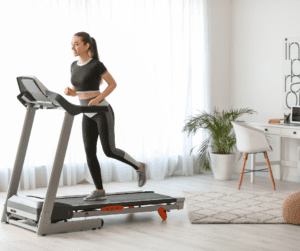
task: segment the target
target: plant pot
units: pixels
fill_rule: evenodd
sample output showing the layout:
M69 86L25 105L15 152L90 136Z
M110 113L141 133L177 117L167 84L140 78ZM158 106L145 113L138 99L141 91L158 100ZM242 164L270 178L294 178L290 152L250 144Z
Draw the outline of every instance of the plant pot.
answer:
M224 154L219 154L210 152L211 163L211 167L214 175L214 178L218 180L230 180L232 177L234 169L234 165L236 161L236 153Z

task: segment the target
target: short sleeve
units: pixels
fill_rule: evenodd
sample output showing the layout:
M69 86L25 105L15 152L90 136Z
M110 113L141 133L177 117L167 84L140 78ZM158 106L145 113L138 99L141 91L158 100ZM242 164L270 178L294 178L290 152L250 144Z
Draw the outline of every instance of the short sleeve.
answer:
M99 62L97 69L100 76L101 76L107 72L107 69L104 64L100 61Z
M74 64L76 61L74 61L71 65L70 69L71 67L70 71L71 69L71 75L72 73L72 72Z

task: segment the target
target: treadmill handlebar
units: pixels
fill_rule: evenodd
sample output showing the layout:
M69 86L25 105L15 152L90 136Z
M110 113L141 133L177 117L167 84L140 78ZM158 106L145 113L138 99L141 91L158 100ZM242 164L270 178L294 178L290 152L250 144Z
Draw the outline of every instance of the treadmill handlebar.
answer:
M108 106L87 106L75 105L69 102L59 94L48 90L46 90L46 94L49 100L50 100L54 103L53 104L60 106L70 114L74 116L79 114L82 113L87 113L104 112L108 112Z

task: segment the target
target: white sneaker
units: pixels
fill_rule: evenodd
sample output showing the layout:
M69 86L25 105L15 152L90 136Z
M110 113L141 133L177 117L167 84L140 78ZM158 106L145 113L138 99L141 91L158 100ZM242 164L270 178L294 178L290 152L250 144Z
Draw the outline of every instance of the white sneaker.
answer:
M89 201L102 200L106 200L105 191L101 192L100 192L97 190L94 191L88 196L84 198L85 201Z
M141 187L145 185L147 181L147 164L143 163L140 164L142 164L142 168L141 170L137 170L138 176L138 186Z

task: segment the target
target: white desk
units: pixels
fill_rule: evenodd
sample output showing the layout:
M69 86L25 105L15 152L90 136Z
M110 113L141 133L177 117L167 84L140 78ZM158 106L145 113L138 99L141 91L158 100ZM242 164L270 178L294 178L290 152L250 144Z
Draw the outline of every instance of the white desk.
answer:
M280 171L279 181L280 180L282 180L283 173L282 170L282 166L285 166L298 167L298 162L296 161L290 161L282 160L283 153L284 149L284 138L296 138L300 139L300 126L289 126L282 124L257 123L245 123L263 131L267 134L271 135L275 135L280 137L280 156L279 161L270 161L270 165L279 165ZM267 166L267 162L255 162L255 154L251 154L251 169L255 171L255 167L260 166ZM255 178L254 172L251 172L251 181L253 184L254 180L254 176Z

